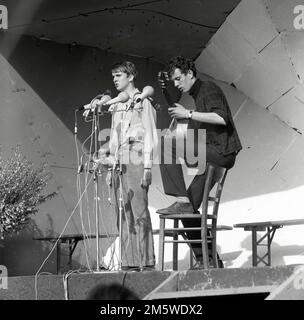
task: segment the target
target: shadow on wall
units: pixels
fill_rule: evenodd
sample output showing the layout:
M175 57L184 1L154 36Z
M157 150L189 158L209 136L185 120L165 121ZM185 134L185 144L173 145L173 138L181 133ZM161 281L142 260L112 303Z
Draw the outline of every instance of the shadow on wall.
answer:
M0 51L13 67L33 90L58 117L72 133L74 130L74 111L78 108L88 103L97 95L110 88L113 98L118 94L112 82L111 68L113 64L125 60L130 60L136 64L139 73L136 83L140 90L146 85L152 85L155 89L155 100L165 104L157 82L157 75L159 71L163 69L163 65L146 59L133 57L117 54L109 54L99 49L90 47L80 46L71 46L48 41L40 41L28 36L22 36L13 51L9 49L13 42L10 35L6 34L1 35L2 43L0 47ZM90 133L91 125L84 122L79 111L79 117L78 138L82 143ZM111 115L104 115L100 118L101 124L101 128L109 128L111 123ZM161 123L164 122L164 115L162 111L161 117L157 117Z
M8 269L9 276L13 275L20 274L20 263L22 260L22 275L33 275L33 270L39 271L38 270L44 258L50 253L52 246L49 242L33 241L33 237L40 237L44 236L33 219L32 219L25 229L14 235L8 236L3 240L3 247L6 253L3 258L3 262ZM52 273L56 273L56 251L54 251L47 261L43 270Z
M44 233L40 230L34 220L32 219L25 229L19 232L18 234L9 236L2 241L2 246L0 247L0 251L2 250L7 253L0 256L2 257L0 263L7 267L9 276L21 274L24 276L35 274L41 266L45 258L49 255L53 248L54 244L48 241L39 241L37 240L33 241L33 238L46 237L51 237L55 236L52 230L52 219L49 214L49 225L48 230ZM55 248L49 258L48 258L40 272L46 272L56 274L57 272L57 252ZM67 247L62 245L61 248L61 269L63 273L69 270L68 265L68 251ZM83 266L77 261L73 260L73 269L78 269ZM20 264L22 264L22 272L20 272Z
M224 262L226 268L233 267L252 267L252 239L250 234L241 242L241 250L233 252L229 252L224 254L219 253ZM282 246L277 243L273 240L271 247L271 265L274 266L286 265L285 257L292 256L303 256L304 252L304 246L292 245ZM259 256L263 256L266 252L266 249L264 250L259 246L258 251ZM264 266L262 263L257 266Z

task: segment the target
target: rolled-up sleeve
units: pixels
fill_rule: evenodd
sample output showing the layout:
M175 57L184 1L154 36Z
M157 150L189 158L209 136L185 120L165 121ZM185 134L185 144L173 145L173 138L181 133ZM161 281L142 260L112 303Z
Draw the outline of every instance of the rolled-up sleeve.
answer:
M121 113L117 112L117 107L116 105L112 114L112 119L111 128L110 139L109 144L110 154L115 157L118 149L118 136L120 133L120 127Z
M224 119L225 122L227 126L230 125L230 119L228 113L226 101L224 94L220 88L211 82L210 82L208 86L205 89L204 97L204 101L206 108L208 112L212 112L217 114Z
M144 145L143 150L144 154L144 160L143 158L145 168L151 168L153 164L153 157L155 157L156 149L157 151L158 140L156 128L156 112L155 110L148 99L145 99L142 103L143 110L142 117L142 122L144 129Z

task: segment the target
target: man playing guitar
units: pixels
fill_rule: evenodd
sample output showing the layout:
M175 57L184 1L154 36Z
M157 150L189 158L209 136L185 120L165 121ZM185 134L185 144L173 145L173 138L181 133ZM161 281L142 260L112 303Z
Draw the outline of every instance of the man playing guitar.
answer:
M170 106L168 110L170 116L177 121L185 120L189 121L189 128L196 130L202 129L206 130L206 145L196 145L191 147L198 148L205 148L206 159L199 159L228 169L234 166L236 155L242 148L233 120L228 103L221 89L214 83L210 81L202 81L197 77L197 73L195 65L193 61L181 56L172 58L168 66L168 75L167 79L160 78L159 83L164 92L166 92L166 80L172 80L175 86L183 93L188 93L194 99L195 105L195 111L190 111L180 104L168 101ZM181 164L172 164L163 163L160 166L164 190L166 194L176 197L176 201L170 206L166 208L157 210L158 214L197 213L202 201L205 181L206 177L205 172L200 172L196 175L187 190L186 188ZM198 262L202 261L202 254L201 245L194 243L192 248ZM200 232L195 233L193 232L186 235L190 239L200 239ZM193 225L193 220L182 220L185 227L197 227L197 225Z

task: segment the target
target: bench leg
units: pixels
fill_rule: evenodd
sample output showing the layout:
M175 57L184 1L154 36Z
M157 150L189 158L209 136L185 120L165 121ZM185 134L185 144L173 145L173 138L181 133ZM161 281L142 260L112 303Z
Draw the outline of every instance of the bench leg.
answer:
M266 233L257 241L257 246L265 246L267 247L266 252L262 257L257 256L258 260L257 263L261 262L262 263L267 266L271 266L271 246L273 238L277 228L279 227L275 226L272 226L274 227L267 227ZM263 244L262 242L265 238L266 240L266 244ZM267 256L267 261L265 261L265 260Z
M162 272L164 269L164 233L165 223L165 219L161 218L160 219L159 236L159 268Z
M256 267L257 265L257 231L254 227L252 230L252 263L253 267Z
M79 241L78 239L73 239L69 240L69 260L68 262L69 270L72 270L72 257L75 249Z
M61 243L60 238L57 242L56 246L57 258L57 274L61 274L61 259L60 261L61 255Z
M267 242L268 258L268 266L271 266L271 244L272 240L271 235L271 229L269 226L267 229Z
M255 228L252 229L252 250L253 254L252 256L253 262L253 266L257 266L260 263L264 263L265 266L271 266L271 245L275 232L278 227L274 226L275 227L267 227L266 233L258 240L257 239L257 229ZM258 247L259 246L266 246L266 252L263 256L259 256L257 251ZM266 239L266 243L262 242ZM266 258L267 256L267 261L265 260Z
M178 243L174 242L173 245L173 270L178 270ZM178 228L179 221L175 219L174 222L174 228ZM173 238L174 240L178 240L178 234L174 234Z

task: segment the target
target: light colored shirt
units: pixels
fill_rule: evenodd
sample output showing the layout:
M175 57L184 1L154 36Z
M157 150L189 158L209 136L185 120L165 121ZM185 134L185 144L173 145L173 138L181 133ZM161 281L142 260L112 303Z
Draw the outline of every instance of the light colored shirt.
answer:
M111 155L118 159L118 157L123 158L123 162L130 157L131 151L136 151L138 156L136 160L140 159L143 163L145 168L151 168L153 164L153 153L155 153L157 149L158 140L156 128L156 112L148 99L145 99L141 102L135 104L132 109L132 97L126 103L118 103L113 107L111 131L111 135L109 145ZM140 91L136 90L134 94ZM133 160L129 158L129 162Z

